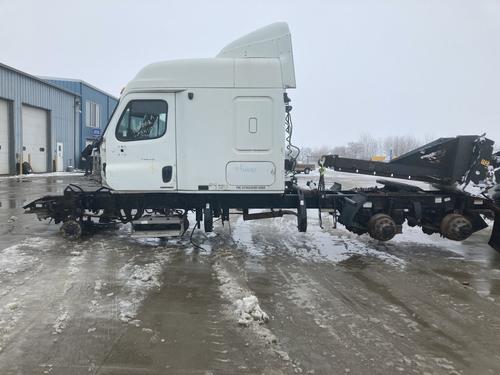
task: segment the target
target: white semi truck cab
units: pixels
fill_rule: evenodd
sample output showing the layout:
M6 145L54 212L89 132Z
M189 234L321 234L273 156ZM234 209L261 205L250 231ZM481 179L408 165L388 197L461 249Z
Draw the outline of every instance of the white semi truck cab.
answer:
M100 151L102 163L102 182L110 188L119 191L142 191L194 192L283 193L285 180L285 131L284 122L285 112L284 93L286 89L295 88L295 77L290 29L286 23L275 23L251 33L228 45L214 58L178 60L153 63L145 67L128 84L122 94L116 110L105 132Z
M425 234L439 233L450 240L462 241L487 226L482 215L495 219L490 245L500 251L500 198L498 194L473 196L465 190L472 184L493 187L487 172L492 168L498 171L498 161L492 154L493 142L483 136L463 136L439 139L386 163L349 159L336 155L325 155L320 159L323 166L340 171L429 182L439 186L434 190L423 190L415 186L394 181L378 180L384 187L343 190L339 184L302 184L295 178L297 149L291 142L292 129L289 100L286 90L296 86L290 30L286 23L275 23L244 36L225 47L215 58L167 61L151 64L142 69L123 91L118 105L99 143L102 185L91 189L69 184L62 195L45 196L24 206L27 212L37 214L40 219L53 219L55 223L62 223L61 230L66 239L75 239L100 227L122 223L132 223L132 235L144 237L165 237L184 234L189 227L189 213L193 211L195 223L191 233L202 224L206 232L212 231L215 216L223 223L233 215L243 215L244 220L270 219L287 215L296 215L298 231L307 231L308 209L318 209L320 223L325 212L351 232L361 235L366 233L379 241L387 241L402 231L403 223L421 227ZM341 130L342 124L329 124Z

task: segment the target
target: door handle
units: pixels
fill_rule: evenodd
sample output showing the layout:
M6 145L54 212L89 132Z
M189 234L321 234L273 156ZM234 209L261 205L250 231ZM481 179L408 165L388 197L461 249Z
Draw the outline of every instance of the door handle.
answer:
M172 178L172 174L173 170L172 166L166 166L162 168L162 179L164 183L166 183L170 182Z

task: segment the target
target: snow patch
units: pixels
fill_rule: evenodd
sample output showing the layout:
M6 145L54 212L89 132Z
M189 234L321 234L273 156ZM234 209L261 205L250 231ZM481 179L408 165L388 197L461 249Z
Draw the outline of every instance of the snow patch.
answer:
M157 276L161 273L161 265L154 263L150 263L145 265L133 265L132 268L131 277L133 280L137 280L139 284L143 283L150 282L155 286L160 286Z
M269 320L269 316L260 308L258 300L256 296L250 294L250 296L239 299L236 302L236 308L235 312L238 317L238 322L240 325L247 326L253 321L257 321L261 323L267 322Z
M8 303L7 303L5 307L9 310L14 311L12 310L17 310L19 307L19 303L16 301Z
M15 298L12 302L6 304L0 311L0 353L2 348L5 344L9 337L10 332L14 330L18 322L23 314L23 310L19 301Z
M261 308L257 297L249 290L240 284L221 263L217 262L213 266L214 273L220 283L219 288L224 299L231 303L231 308L227 310L227 314L238 322L242 326L246 327L245 331L248 329L258 341L262 342L284 361L290 361L288 353L281 348L277 338L264 324L269 320L269 316Z
M53 335L59 334L62 333L67 326L67 320L69 319L69 315L67 311L62 311L58 317L57 316L56 320L53 325Z
M317 254L309 254L332 262L337 263L347 260L354 255L362 255L368 257L372 257L381 260L398 268L403 268L407 265L404 260L384 251L379 250L370 242L366 243L360 238L351 238L355 236L342 227L337 228L332 232L320 228L318 223L312 222L311 229L305 234L306 240L305 245L310 244L312 249L317 249ZM324 219L324 228L331 224Z
M234 241L237 242L247 248L251 252L257 248L252 238L252 225L248 222L244 222L242 217L239 217L232 229L231 235Z
M421 228L417 227L411 227L404 223L403 229L403 233L395 236L388 244L405 244L409 243L418 245L419 246L423 246L436 247L451 251L462 256L464 255L466 246L461 243L463 242L452 241L445 238L436 233L431 235L428 235L423 232Z
M378 250L376 245L370 242L366 243L362 239L352 238L356 235L350 233L342 227L332 231L320 228L317 216L315 216L312 211L308 217L309 224L307 233L300 233L296 230L294 219L287 218L275 219L265 224L244 222L242 218L236 220L232 234L234 240L245 247L251 255L263 256L269 251L285 251L294 256L305 261L314 261L339 263L348 259L355 255L361 255L379 259L398 268L403 268L407 265L404 260L385 251ZM269 234L269 229L271 234L275 232L282 234L280 242L274 242ZM252 240L252 230L260 235L258 243ZM323 216L323 224L325 228L331 225L329 218Z
M335 182L342 183L346 188L357 187L363 187L382 186L382 184L377 183L376 180L381 178L381 176L375 175L367 175L337 171L330 169L326 169L326 186L329 187ZM384 177L385 180L404 183L419 187L425 190L437 190L428 183L407 179L403 179L387 177ZM304 186L307 181L312 179L311 177L319 177L319 171L315 170L308 175L298 175L298 179L299 185ZM312 181L317 182L317 178Z
M133 302L126 300L122 300L118 302L119 312L119 316L120 320L124 322L128 322L133 319L136 315L138 309L139 308L135 306Z
M492 186L486 184L480 183L481 184L476 184L471 181L467 183L457 184L456 187L457 189L469 194L471 196L484 198L483 194L487 192L488 188Z
M163 271L163 267L169 258L167 254L161 253L157 253L152 262L141 264L132 264L134 258L119 270L118 277L123 281L124 295L120 294L121 296L118 302L119 314L120 319L124 322L128 322L134 319L142 302L153 289L159 289L161 285L160 277Z
M286 361L290 361L290 357L289 357L288 353L285 352L280 350L275 350L275 353L278 354L278 355L282 360L288 362Z
M94 284L94 293L97 294L102 290L103 283L102 280L96 280Z
M99 306L99 304L97 300L91 300L90 303L89 308L89 312L93 312L96 311L96 310Z
M219 264L215 264L213 268L220 283L220 289L224 298L231 302L233 306L233 314L240 325L249 326L254 323L260 324L269 321L269 316L260 307L257 297L248 290L242 287L238 283L223 266Z
M13 274L31 269L35 264L39 262L38 258L34 256L28 255L23 251L22 252L23 247L27 247L27 243L25 242L20 244L9 247L0 252L0 274Z

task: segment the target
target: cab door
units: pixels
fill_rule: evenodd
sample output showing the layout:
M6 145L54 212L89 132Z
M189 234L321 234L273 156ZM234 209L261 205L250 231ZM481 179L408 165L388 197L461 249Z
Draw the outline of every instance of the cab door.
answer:
M177 190L176 160L175 94L171 93L147 94L141 93L127 95L121 100L118 108L104 136L105 160L103 171L107 186L115 190L126 191L173 191Z

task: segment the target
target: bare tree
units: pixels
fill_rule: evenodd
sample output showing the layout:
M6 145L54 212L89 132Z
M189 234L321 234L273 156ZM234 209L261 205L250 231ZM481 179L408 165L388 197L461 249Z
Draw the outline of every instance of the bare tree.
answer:
M333 149L323 146L314 148L304 147L302 150L302 161L307 162L306 158L311 162L317 161L322 155L333 154L345 157L368 160L377 155L385 155L395 157L400 156L422 145L431 141L427 135L425 143L411 135L401 136L389 136L382 139L377 139L368 133L360 134L359 140L347 143L347 145L334 147Z
M413 136L391 136L386 138L382 141L384 152L388 155L390 155L394 158L402 155L422 145L423 143Z
M361 159L362 159L364 155L364 148L361 142L349 142L347 145L347 155L345 155L352 158Z
M372 136L370 134L364 133L359 137L359 141L357 141L361 144L362 148L362 154L360 158L363 159L369 160L370 159L374 156L378 154L379 148L379 142Z
M311 158L312 153L312 149L309 147L302 147L299 156L299 161L303 163L308 163L310 158Z
M304 147L301 149L300 160L301 162L306 163L317 163L320 158L324 155L332 154L333 150L327 146L323 146L319 147L312 148L308 147Z
M337 146L332 149L332 153L333 155L337 155L347 157L348 155L347 151L347 147L345 146Z

